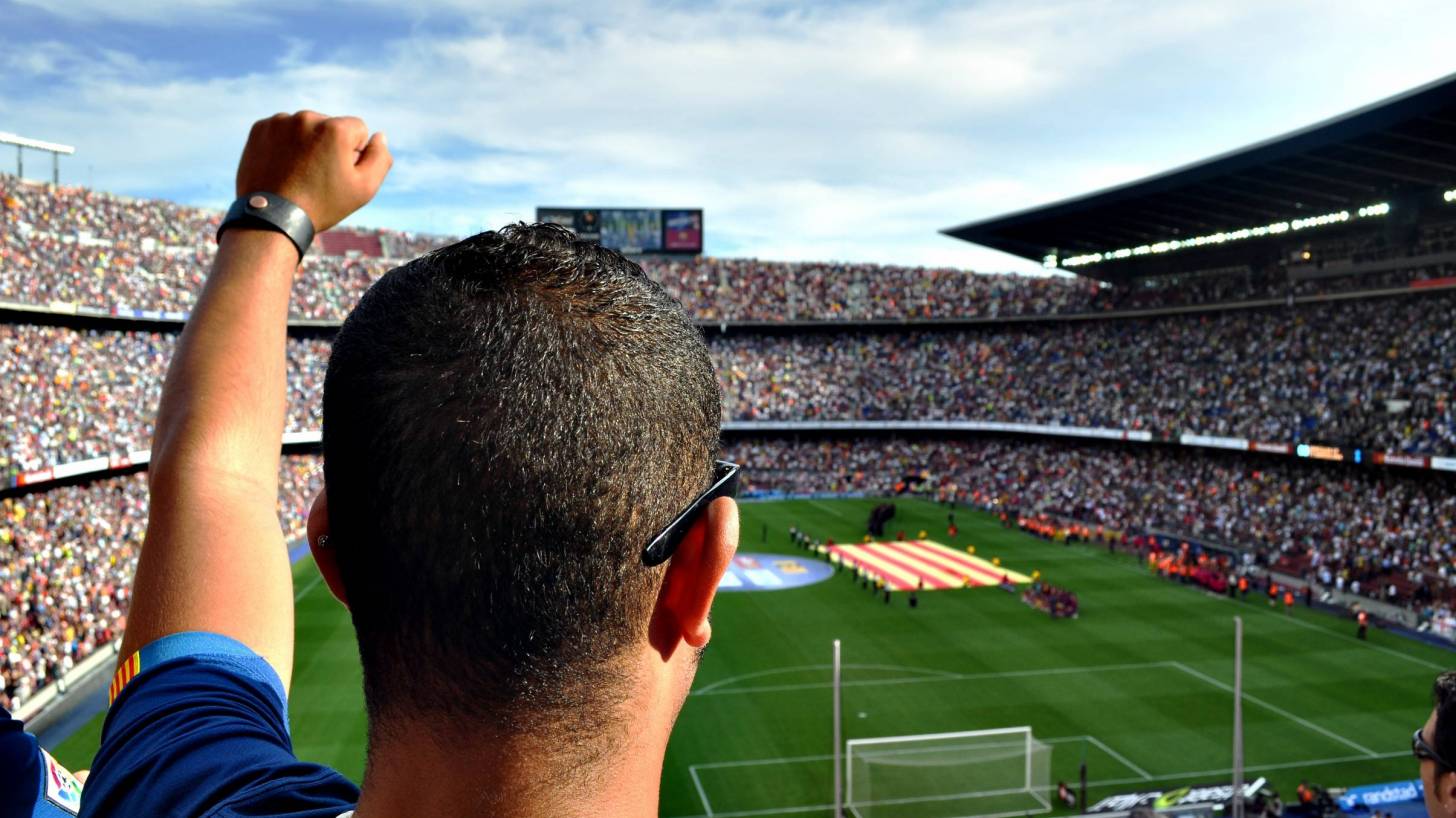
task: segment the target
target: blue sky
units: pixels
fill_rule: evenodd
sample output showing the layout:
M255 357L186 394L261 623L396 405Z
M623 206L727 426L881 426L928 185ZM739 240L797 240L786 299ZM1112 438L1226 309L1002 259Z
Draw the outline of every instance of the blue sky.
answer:
M599 2L422 0L324 3L307 0L0 0L0 129L77 146L78 155L62 160L63 182L220 207L231 198L234 163L251 120L301 108L356 114L388 134L397 159L393 177L355 223L460 234L532 217L536 204L704 207L708 252L717 255L958 265L989 271L1035 269L1035 265L938 235L937 229L1118 183L1291 130L1455 72L1456 3L1445 0L1165 0L1003 0L959 3ZM48 160L32 153L27 175L48 174Z

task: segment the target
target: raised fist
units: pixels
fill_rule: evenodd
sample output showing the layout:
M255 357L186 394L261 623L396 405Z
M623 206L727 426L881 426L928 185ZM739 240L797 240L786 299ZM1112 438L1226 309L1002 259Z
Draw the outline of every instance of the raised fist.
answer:
M281 113L253 124L237 170L237 196L257 191L276 193L294 202L308 214L317 233L329 229L371 200L393 164L383 132L370 136L366 124L357 117L328 117L310 110L290 115Z

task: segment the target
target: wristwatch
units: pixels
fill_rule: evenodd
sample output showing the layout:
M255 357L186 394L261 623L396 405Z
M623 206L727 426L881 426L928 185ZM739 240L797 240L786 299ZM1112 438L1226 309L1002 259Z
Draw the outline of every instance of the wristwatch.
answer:
M277 194L266 192L253 192L240 197L232 203L217 231L216 237L219 243L224 232L233 227L279 231L291 240L299 252L300 262L311 244L315 232L310 217L303 209L291 201Z

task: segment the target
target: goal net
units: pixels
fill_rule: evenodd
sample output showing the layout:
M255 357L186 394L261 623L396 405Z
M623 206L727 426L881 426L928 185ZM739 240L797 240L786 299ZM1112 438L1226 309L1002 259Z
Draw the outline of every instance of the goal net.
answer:
M1051 746L1034 739L1030 726L1001 729L851 740L846 743L846 811L856 818L988 818L1049 812Z

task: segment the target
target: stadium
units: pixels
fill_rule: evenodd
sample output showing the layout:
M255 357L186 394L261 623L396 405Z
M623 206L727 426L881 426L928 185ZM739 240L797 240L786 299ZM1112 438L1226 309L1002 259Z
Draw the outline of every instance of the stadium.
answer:
M1035 277L856 263L777 262L701 255L711 210L541 207L538 217L630 254L686 308L704 335L721 383L724 458L741 464L742 542L714 605L714 635L666 753L659 814L673 818L831 816L839 797L853 816L1119 815L1151 806L1164 815L1223 815L1240 778L1249 810L1288 815L1424 811L1422 803L1359 798L1413 778L1409 731L1428 717L1431 679L1451 665L1456 632L1456 77L1448 77L1321 123L1113 188L956 227L927 226L1073 275ZM217 250L218 211L0 175L0 382L9 386L0 453L0 700L69 769L89 768L98 747L148 513L147 478L156 412L169 362ZM355 633L307 554L307 506L321 487L321 397L333 336L364 290L389 269L454 239L353 226L321 233L300 267L289 311L286 418L278 506L293 566L298 651L288 706L295 752L361 780L367 727ZM1302 782L1351 801L1300 803ZM15 138L19 150L62 151L65 145Z

